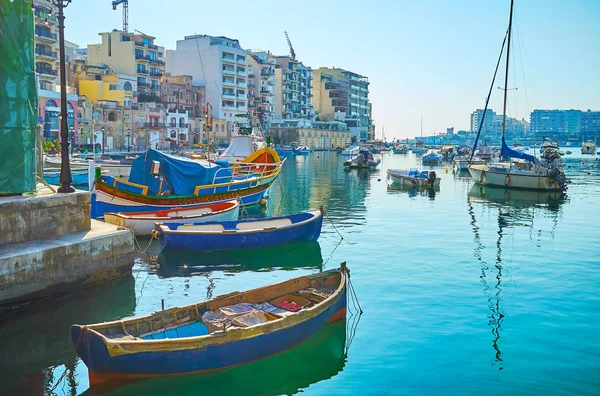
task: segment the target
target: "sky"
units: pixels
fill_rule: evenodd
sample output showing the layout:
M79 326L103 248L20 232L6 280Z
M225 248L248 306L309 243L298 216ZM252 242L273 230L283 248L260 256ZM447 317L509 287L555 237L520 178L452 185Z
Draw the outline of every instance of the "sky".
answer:
M310 67L339 67L367 76L370 81L370 97L377 136L381 136L384 127L386 140L420 136L420 118L423 117L423 135L445 132L448 127L468 130L471 111L483 108L508 22L510 2L506 0L377 0L370 2L354 0L306 0L299 2L164 0L129 0L129 31L136 29L156 37L156 44L174 50L177 41L190 34L222 35L238 39L243 48L268 50L277 55L290 54L283 31L288 32L298 59ZM509 91L507 115L528 120L533 109L600 109L600 0L516 0L508 87L518 89ZM99 32L122 29L122 7L113 12L110 0L73 0L66 10L65 37L81 47L100 42ZM496 88L504 85L504 66L501 66L489 107L498 113L502 113L502 91Z

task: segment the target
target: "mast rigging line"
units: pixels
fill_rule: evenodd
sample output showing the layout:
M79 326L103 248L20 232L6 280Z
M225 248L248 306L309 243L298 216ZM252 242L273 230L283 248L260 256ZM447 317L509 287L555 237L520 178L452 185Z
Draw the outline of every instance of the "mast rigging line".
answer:
M487 111L489 103L490 98L492 93L500 63L502 58L503 51L505 46L508 35L508 29L503 40L500 53L495 70L493 77L486 100L485 106L479 126L477 135L473 147L469 161L473 159L476 149L480 136L480 135Z

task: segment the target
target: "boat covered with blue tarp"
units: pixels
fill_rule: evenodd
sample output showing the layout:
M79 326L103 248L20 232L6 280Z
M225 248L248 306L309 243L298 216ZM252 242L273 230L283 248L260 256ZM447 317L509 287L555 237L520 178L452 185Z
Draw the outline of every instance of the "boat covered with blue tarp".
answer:
M196 186L225 183L231 181L232 173L228 162L224 160L217 160L213 162L194 160L175 156L152 149L148 149L148 151L134 160L129 178L129 182L147 186L149 193L156 194L169 190L171 194L184 195L193 195L195 190ZM151 173L152 166L155 161L160 163L160 174L157 178Z

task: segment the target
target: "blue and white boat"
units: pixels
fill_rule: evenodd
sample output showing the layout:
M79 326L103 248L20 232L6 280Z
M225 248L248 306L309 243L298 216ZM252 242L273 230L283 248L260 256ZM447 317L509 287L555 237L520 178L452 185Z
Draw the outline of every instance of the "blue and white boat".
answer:
M397 183L409 187L439 187L441 179L438 177L434 171L420 171L416 168L412 168L408 170L392 169L387 170L388 179L391 179L393 183Z
M310 154L313 150L307 146L298 146L293 149L295 155L305 155Z
M78 355L88 368L90 386L100 388L146 378L208 372L242 365L275 355L294 347L309 339L327 324L346 318L347 298L347 268L343 262L340 268L304 276L279 283L243 292L236 291L210 300L181 307L175 307L140 317L88 325L72 325L71 338Z
M356 144L355 144L348 147L344 150L341 153L342 156L350 157L354 157L359 154L360 146Z
M443 161L443 156L431 150L429 153L425 154L422 158L422 163L425 164L439 164Z
M162 250L182 250L209 251L256 248L281 245L291 243L315 241L319 238L322 226L323 209L270 218L248 219L235 221L215 222L208 222L197 224L171 223L167 224L157 223L153 235L159 239Z
M294 153L294 147L285 145L281 145L283 146L277 147L275 148L276 152L281 156L286 156L295 154Z

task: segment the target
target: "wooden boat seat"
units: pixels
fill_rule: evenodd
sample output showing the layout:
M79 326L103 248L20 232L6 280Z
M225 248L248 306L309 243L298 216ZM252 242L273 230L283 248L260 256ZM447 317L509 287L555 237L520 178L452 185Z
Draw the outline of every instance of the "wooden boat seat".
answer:
M225 230L224 229L223 225L219 224L184 224L177 227L177 230L194 231L211 231L222 232Z
M244 230L242 231L251 230L257 230L271 228L278 228L293 224L289 218L285 218L283 219L269 220L244 223L240 223L235 227L239 230Z
M186 212L188 212L189 215L189 211L186 211L181 212L177 210L174 210L167 213L168 218L169 217L177 217L186 216ZM194 210L194 215L197 215L211 213L213 212L212 209L207 207L208 208L201 208Z

